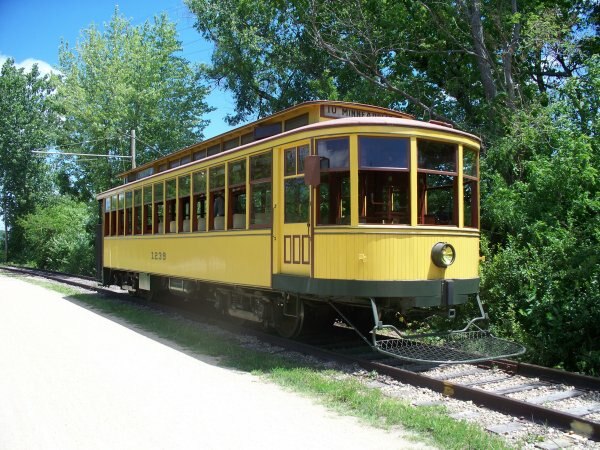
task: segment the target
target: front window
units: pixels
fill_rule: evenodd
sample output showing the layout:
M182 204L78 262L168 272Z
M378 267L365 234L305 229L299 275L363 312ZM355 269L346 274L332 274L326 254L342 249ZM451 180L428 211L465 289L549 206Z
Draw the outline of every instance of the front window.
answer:
M360 222L370 224L410 224L410 185L409 166L410 140L405 138L366 137L359 137L359 200Z
M317 152L321 160L321 182L317 189L318 206L317 215L317 224L322 225L350 224L350 212L351 208L350 195L349 147L349 139L345 137L317 141Z
M463 148L463 194L464 202L463 206L464 216L464 226L476 228L479 226L478 219L478 174L477 153L474 149Z
M457 191L458 183L456 155L457 157L457 145L427 140L418 140L418 223L426 225L458 225L458 195Z

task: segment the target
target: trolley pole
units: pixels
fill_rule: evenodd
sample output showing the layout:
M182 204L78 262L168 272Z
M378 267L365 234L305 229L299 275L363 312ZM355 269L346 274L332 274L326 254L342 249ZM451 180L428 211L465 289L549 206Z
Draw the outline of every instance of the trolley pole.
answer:
M131 150L131 165L132 169L135 169L136 167L136 130L132 128L131 133L131 138L130 142Z

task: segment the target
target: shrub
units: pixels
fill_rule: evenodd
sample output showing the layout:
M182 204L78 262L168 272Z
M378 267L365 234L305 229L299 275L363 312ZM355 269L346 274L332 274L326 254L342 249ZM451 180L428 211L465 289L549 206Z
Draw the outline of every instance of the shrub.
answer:
M24 231L25 241L25 253L28 259L40 268L67 272L76 274L89 275L94 273L94 242L93 225L95 217L91 208L84 203L77 202L68 197L55 197L47 205L38 207L33 213L27 215L19 221Z

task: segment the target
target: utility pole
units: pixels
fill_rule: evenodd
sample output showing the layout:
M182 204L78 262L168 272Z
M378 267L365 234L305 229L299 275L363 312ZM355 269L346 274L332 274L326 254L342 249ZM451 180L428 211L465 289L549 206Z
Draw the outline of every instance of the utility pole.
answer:
M131 168L134 169L136 168L136 130L132 128L131 133L131 138L130 142L131 150Z

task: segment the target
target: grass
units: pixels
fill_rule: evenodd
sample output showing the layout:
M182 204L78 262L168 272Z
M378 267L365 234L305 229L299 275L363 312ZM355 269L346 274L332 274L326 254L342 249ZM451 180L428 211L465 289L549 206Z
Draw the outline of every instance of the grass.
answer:
M96 294L81 294L72 288L57 284L25 278L26 280L58 292L77 302L85 304L95 310L126 321L130 324L199 354L219 357L223 365L260 375L293 391L314 397L330 408L345 414L359 417L372 425L388 429L399 426L420 435L420 440L424 439L443 449L507 449L511 447L501 439L490 435L477 426L450 418L442 407L414 407L407 402L385 396L378 389L368 388L355 379L341 372L310 367L280 356L244 348L235 340L206 331L192 322L168 315L136 303L112 299Z

